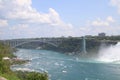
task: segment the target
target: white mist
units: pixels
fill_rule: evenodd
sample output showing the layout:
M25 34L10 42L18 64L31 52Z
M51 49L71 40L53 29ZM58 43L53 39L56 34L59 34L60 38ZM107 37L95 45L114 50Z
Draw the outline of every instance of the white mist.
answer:
M98 59L99 61L108 62L120 62L120 43L119 41L116 45L108 47L101 47L100 51L99 52Z

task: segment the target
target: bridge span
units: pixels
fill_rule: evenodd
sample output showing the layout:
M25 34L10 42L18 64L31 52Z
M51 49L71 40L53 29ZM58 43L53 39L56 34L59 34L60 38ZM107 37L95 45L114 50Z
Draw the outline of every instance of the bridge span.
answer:
M7 45L8 45L13 48L17 47L21 45L29 43L34 42L46 43L56 47L62 42L62 39L15 39L11 40L3 40L2 42Z
M43 43L51 45L56 47L60 47L58 46L62 43L66 44L65 43L65 41L69 40L69 38L40 38L36 39L16 39L6 40L2 40L3 43L10 46L11 48L15 48L19 46L24 45L28 43L37 42L39 45L39 43ZM106 39L102 40L97 39L99 40L93 38L79 37L81 38L76 38L80 40L80 46L78 47L80 51L81 49L83 53L87 53L89 42L90 44L90 40L92 43L92 40L96 42L95 43L97 42L102 43L107 43L111 42L110 43L114 41L109 40L104 40ZM72 46L72 45L73 44L69 45ZM30 45L32 45L31 43Z

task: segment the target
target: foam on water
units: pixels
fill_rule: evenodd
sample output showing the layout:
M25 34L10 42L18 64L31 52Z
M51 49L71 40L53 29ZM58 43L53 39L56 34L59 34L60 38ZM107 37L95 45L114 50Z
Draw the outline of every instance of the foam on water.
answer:
M105 48L102 48L99 53L99 56L98 60L105 62L116 62L116 63L120 62L120 43L119 41L116 45Z
M16 68L17 71L29 71L30 72L34 71L34 70L27 68Z
M37 51L35 50L21 49L15 54L19 57L24 59L25 58L31 59L32 60L28 63L21 65L17 65L10 67L14 70L33 70L39 72L47 72L49 75L50 80L120 80L120 66L115 64L98 64L96 60L96 58L91 60L92 59L86 59L76 58L76 56L69 56L67 55L54 52L41 50ZM120 47L118 43L117 45L113 46L112 46L108 48L101 49L101 54L99 54L99 61L101 60L105 61L106 57L105 56L107 55L108 60L110 59L108 55L107 51L112 48L113 51L115 49L113 48ZM43 54L41 56L41 53L45 53ZM114 53L109 53L112 54Z

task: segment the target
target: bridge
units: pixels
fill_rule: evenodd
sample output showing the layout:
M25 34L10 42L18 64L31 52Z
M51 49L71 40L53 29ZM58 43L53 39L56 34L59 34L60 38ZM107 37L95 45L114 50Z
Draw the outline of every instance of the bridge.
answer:
M29 43L31 43L37 42L38 45L40 44L38 43L43 43L51 45L55 47L58 47L59 45L60 44L66 40L67 39L68 41L68 38L40 38L36 39L17 39L5 40L1 41L5 44L8 45L12 48L15 48L23 45L23 46L27 45L28 42L30 46L31 45L33 45ZM81 47L78 48L81 50L82 50L82 54L87 54L86 45L86 39L88 38L82 37L78 39L82 40L82 44ZM36 48L40 48L38 46ZM37 43L35 43L35 44L36 44Z
M58 47L58 46L62 41L62 39L57 39L45 38L47 39L43 38L39 38L41 39L19 39L7 40L3 40L2 42L7 45L8 45L12 48L15 48L24 44L30 43L33 42L37 42L49 44L53 46Z
M57 46L62 43L62 41L66 39L67 38L40 38L38 39L17 39L5 40L1 41L5 44L8 45L12 48L15 48L22 45L33 42L44 43L51 45L55 47L59 47ZM81 52L86 53L87 53L86 46L86 38L85 37L82 37L78 39L82 39L82 49L83 51Z
M15 48L20 46L25 45L28 43L38 42L37 43L39 46L39 43L43 43L51 45L55 47L60 47L58 46L62 43L66 43L64 41L69 38L37 38L35 39L16 39L6 40L2 40L3 43L10 46L11 48ZM82 47L77 47L81 50L83 51L81 52L86 54L87 52L87 48L86 50L87 46L85 46L89 44L87 44L88 40L87 42L86 39L89 40L89 39L93 40L94 38L80 37L79 38L81 41L82 39L82 45L79 45ZM111 43L109 44L114 43L118 43L115 41L108 40L102 39L104 40L99 40L95 39L95 41L102 43L100 44L105 43L105 44L108 43L108 44ZM30 45L32 45L31 43Z

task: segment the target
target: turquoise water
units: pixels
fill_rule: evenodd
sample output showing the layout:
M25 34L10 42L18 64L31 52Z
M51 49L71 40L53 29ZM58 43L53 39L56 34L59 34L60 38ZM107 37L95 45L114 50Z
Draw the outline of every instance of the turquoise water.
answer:
M49 76L51 80L120 80L120 64L104 63L100 63L96 61L97 62L91 60L91 61L86 59L84 60L79 59L74 56L70 56L56 52L44 50L37 50L23 49L19 49L19 51L15 53L19 58L24 59L29 59L30 61L29 63L22 65L11 66L13 70L31 70L39 72L44 72L42 71L48 72Z

